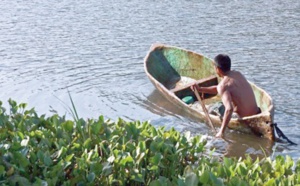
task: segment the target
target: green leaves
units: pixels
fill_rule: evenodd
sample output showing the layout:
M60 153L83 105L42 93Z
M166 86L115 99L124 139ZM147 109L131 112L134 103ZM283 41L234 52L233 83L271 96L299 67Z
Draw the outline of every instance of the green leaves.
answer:
M0 101L0 181L2 185L95 185L176 185L184 186L189 185L296 185L300 183L300 160L296 163L289 157L277 156L273 161L270 157L254 161L249 157L244 159L225 158L221 161L209 156L205 153L205 147L206 141L202 141L199 136L192 137L189 132L182 134L173 129L167 130L163 127L155 128L148 122L127 122L119 118L116 122L105 120L102 115L97 119L90 119L86 120L79 118L72 102L74 121L68 120L56 114L47 118L45 115L39 116L34 109L26 110L26 104L19 104L9 99L10 113L6 114L6 109L2 108L2 102Z
M74 122L68 120L68 121L65 122L61 124L64 130L71 133L73 132L74 124Z

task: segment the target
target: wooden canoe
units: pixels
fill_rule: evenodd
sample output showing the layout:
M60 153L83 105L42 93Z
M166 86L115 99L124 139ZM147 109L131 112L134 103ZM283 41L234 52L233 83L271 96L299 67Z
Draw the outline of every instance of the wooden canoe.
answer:
M197 105L197 101L188 104L181 99L187 96L191 96L196 100L196 98L190 87L195 81L202 86L209 86L218 84L220 80L214 69L213 62L211 59L197 53L176 47L159 44L153 44L150 49L144 60L144 68L147 75L150 80L163 96L180 108L180 109L193 115L205 121L206 121L205 113ZM274 129L272 124L274 117L274 108L272 100L268 93L251 82L250 83L253 89L258 106L261 108L262 112L256 115L235 119L232 118L228 126L228 128L246 133L251 133L274 141ZM206 105L220 100L219 95L205 95L205 100L204 101ZM210 114L211 120L215 126L221 126L221 117L216 115Z

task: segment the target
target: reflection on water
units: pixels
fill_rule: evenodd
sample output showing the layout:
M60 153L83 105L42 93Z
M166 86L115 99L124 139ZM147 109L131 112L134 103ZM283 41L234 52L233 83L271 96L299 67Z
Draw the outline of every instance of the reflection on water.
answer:
M196 131L196 133L201 134L206 134L209 132L209 128L204 127L202 127L206 125L200 121L199 123L199 118L186 112L178 107L174 104L172 103L164 97L156 90L155 90L148 96L147 97L147 101L149 105L151 105L148 109L152 112L160 116L159 119L154 120L151 121L153 124L166 126L170 128L170 127L174 127L176 129L180 131ZM164 122L167 120L162 118L171 118L169 117L173 118L168 122Z
M213 136L208 127L201 121L180 111L155 91L153 86L147 78L143 68L143 59L152 44L158 42L177 46L198 52L212 58L219 53L226 53L231 56L234 69L242 71L248 79L267 91L275 101L275 121L287 136L300 145L300 104L299 64L300 44L300 0L276 1L267 0L241 1L152 1L122 0L109 2L104 0L76 1L67 0L59 1L36 0L30 1L15 1L1 0L0 5L0 100L5 103L10 98L20 102L25 102L36 109L39 114L50 114L52 108L62 114L68 114L62 102L69 104L68 90L70 92L80 117L97 117L102 114L107 118L117 119L119 117L129 120L149 120L156 126L174 127L182 132L191 131L194 135L201 134ZM260 139L229 131L226 138L233 143L212 140L217 153L233 156L241 156L245 153L260 157L264 152L268 155L274 153L291 155L295 159L300 156L300 150L296 147L277 143L272 146Z
M274 143L271 141L267 139L257 137L252 135L245 134L241 134L231 131L233 132L227 132L226 139L227 140L231 142L227 144L225 155L228 156L234 155L236 157L244 157L246 153L247 154L250 154L251 157L261 157L270 156L273 152L272 148L273 148Z

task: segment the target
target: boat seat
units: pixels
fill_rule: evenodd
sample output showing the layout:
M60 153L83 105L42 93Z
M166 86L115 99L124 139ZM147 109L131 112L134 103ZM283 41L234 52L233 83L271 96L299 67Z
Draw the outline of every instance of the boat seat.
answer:
M217 76L214 75L203 79L196 80L192 82L189 82L185 84L177 86L173 89L169 90L172 92L178 97L181 99L186 96L191 96L195 97L194 93L191 89L190 87L196 83L200 86L205 87L216 85L218 84L218 80ZM208 98L215 96L216 95L208 94L204 94L204 97L205 99Z

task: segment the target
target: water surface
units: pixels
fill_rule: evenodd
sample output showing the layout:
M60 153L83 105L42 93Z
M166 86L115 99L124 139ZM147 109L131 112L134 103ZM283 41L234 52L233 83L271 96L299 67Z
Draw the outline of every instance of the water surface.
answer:
M96 118L100 115L115 120L119 117L130 121L134 120L149 121L156 126L174 127L181 132L191 131L193 135L201 134L212 136L209 127L202 122L180 111L158 93L147 78L143 68L143 60L152 43L162 43L192 50L212 58L219 53L227 53L232 57L233 69L241 71L248 79L264 89L271 95L275 104L275 120L286 135L293 141L299 144L300 132L299 79L300 51L300 1L294 0L281 1L277 0L231 1L197 1L193 0L155 1L120 0L114 1L92 0L88 1L80 0L76 1L66 0L57 1L35 0L31 1L15 0L1 0L0 5L0 85L1 89L0 100L6 103L10 97L18 102L25 102L36 109L39 114L51 115L54 110L60 114L69 114L65 105L70 105L68 90L71 94L80 117L89 118ZM216 148L216 154L230 156L242 156L246 153L257 156L280 154L292 156L296 160L300 154L299 147L277 143L272 145L266 140L228 130L227 134L228 142L213 140L208 144Z

